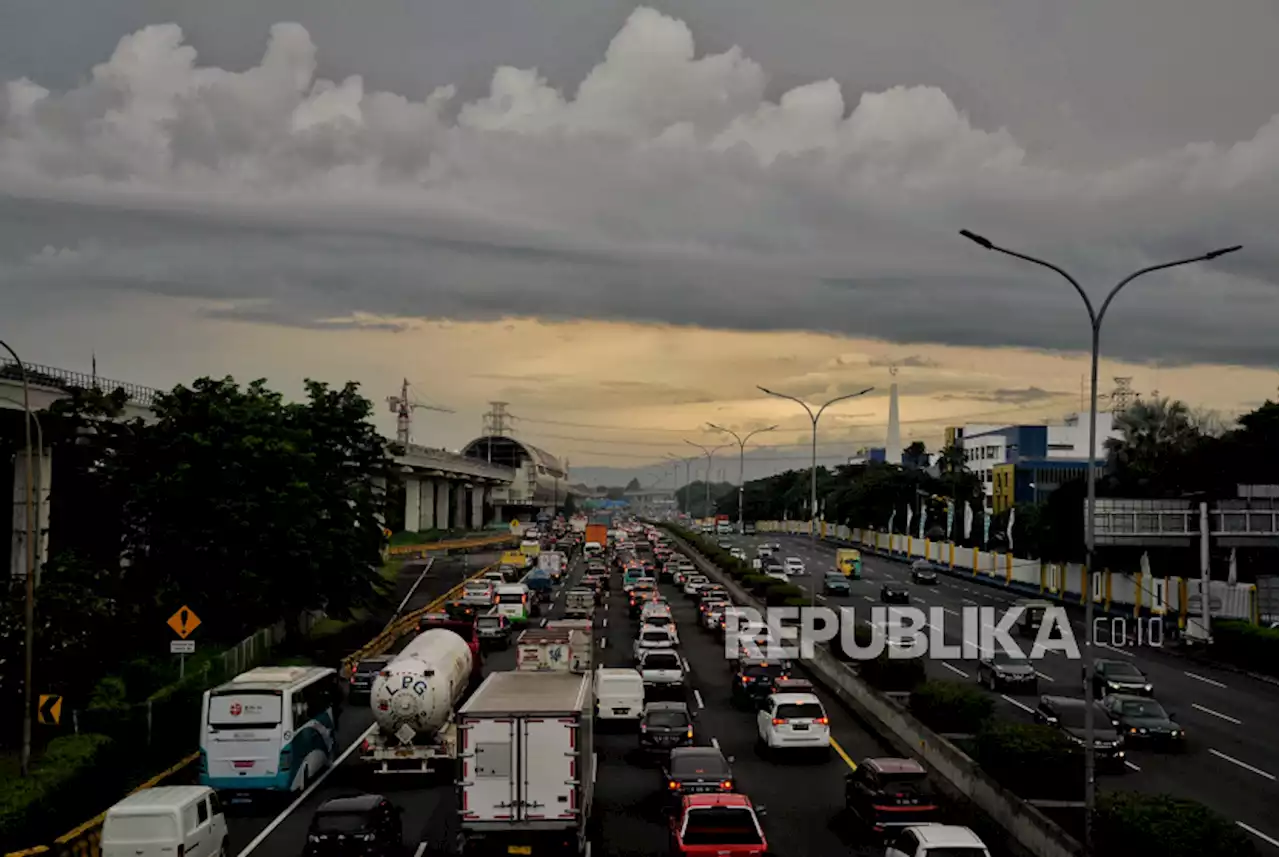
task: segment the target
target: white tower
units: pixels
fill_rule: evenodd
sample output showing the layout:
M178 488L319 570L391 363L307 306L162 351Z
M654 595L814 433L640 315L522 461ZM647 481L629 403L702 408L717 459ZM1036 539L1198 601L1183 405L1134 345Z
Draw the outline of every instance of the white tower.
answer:
M890 386L888 422L886 440L885 459L888 464L902 464L902 448L899 419L898 392L898 386L895 380ZM896 377L898 367L890 366L890 373L892 377Z

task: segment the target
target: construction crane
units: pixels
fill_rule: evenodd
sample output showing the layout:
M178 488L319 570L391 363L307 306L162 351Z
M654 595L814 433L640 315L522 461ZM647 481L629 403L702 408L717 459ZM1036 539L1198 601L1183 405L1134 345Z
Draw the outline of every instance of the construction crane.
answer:
M410 398L408 379L403 379L400 395L386 397L391 412L397 415L397 430L396 439L398 444L407 449L411 442L411 434L412 412L416 410L425 410L451 414L456 412L452 409L423 403Z

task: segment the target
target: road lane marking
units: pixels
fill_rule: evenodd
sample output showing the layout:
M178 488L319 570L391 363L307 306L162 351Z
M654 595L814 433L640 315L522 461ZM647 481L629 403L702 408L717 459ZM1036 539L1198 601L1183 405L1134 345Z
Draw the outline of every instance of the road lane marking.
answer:
M1053 678L1036 670L1035 675L1039 678L1051 682L1051 683L1057 681Z
M959 616L960 614L950 609L945 607L939 608L945 613L954 616Z
M693 693L697 707L700 710L705 708L704 702L699 690L694 689Z
M1184 675L1191 678L1202 682L1222 689L1226 689L1227 685L1212 679L1192 673L1188 671L1184 671Z
M435 557L429 557L422 571L396 609L389 624L399 617L407 604L416 592L428 572L433 568Z
M857 771L857 766L846 752L837 741L834 737L829 737L830 744L840 757L852 771Z
M428 843L425 841L419 843L414 853L414 857L422 857L426 849Z
M547 617L543 617L540 622L540 627L545 627L547 624L548 619Z
M969 674L945 662L940 662L941 666L964 678L970 678Z
M608 618L607 616L603 618L602 623L602 627L607 629L608 625Z
M1095 643L1097 646L1130 658L1136 657L1133 653L1117 648L1116 648L1104 643Z
M1012 698L1005 694L1001 694L1002 699L1029 714L1034 714L1033 710L1029 707L1021 702Z
M1223 753L1212 748L1208 748L1209 753L1222 759L1274 782L1277 780L1276 776Z
M313 782L283 811L273 820L241 851L237 857L247 857L304 802L326 779L336 769L359 747L364 740L371 736L377 727L376 724L371 724L369 728L354 740Z
M1125 764L1129 769L1140 772L1142 770L1139 766L1128 760L1125 760Z
M1219 718L1237 725L1242 725L1242 721L1233 717L1221 713L1198 704L1193 703L1191 707L1194 709Z
M960 599L965 603L971 605L977 605L977 602L971 599L967 598Z
M600 640L599 644L601 648L605 648L607 643L607 638L603 636Z
M716 737L711 737L711 744L715 749L720 750L720 745Z
M1236 825L1244 830L1276 847L1280 847L1280 841L1267 835L1243 822L1235 821Z
M869 596L864 595L863 598L866 601L871 603L875 603L875 599Z

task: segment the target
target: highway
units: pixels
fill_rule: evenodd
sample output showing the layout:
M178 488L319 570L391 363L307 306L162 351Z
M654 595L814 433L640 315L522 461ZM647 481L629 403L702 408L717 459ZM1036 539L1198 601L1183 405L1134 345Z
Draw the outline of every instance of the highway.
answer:
M1131 662L1144 672L1154 686L1156 697L1188 732L1188 751L1181 755L1130 747L1127 769L1123 774L1099 775L1100 787L1170 794L1200 801L1232 820L1263 842L1278 847L1277 730L1277 685L1239 673L1204 666L1155 647L1115 645L1106 633L1100 634L1094 656ZM940 607L945 611L944 636L948 642L960 642L960 611L966 606L1010 607L1020 596L940 572L937 586L911 584L908 564L863 554L863 581L852 581L851 596L818 597L820 605L868 608L879 603L880 587L888 581L908 585L914 607ZM781 557L796 556L805 561L807 574L791 580L806 591L834 566L836 546L804 537L770 533L756 536L722 536L717 539L744 548L750 559L761 542L776 542L782 546ZM1052 651L1039 661L1039 693L1079 697L1083 695L1081 665ZM973 660L928 660L925 667L930 678L977 682ZM995 693L998 715L1029 720L1037 698ZM1068 609L1077 641L1083 646L1085 627L1077 611Z
M718 640L697 626L694 605L672 587L664 586L680 629L681 649L691 671L686 696L691 711L697 711L696 736L699 744L717 744L733 762L739 789L768 810L764 822L772 850L781 857L846 854L883 854L883 849L862 844L843 815L843 780L852 763L867 756L890 755L829 696L819 691L831 719L834 748L828 759L787 762L767 761L756 755L754 714L733 708L729 702L731 676ZM385 777L363 774L350 756L292 805L251 808L232 820L230 857L296 857L303 849L306 828L316 807L325 800L358 791L381 792L403 809L406 852L418 857L449 853L455 830L455 794L452 786L403 775ZM646 857L667 852L666 824L659 810L660 775L656 766L643 766L635 757L636 733L601 729L596 738L599 767L595 798L603 842L593 857ZM606 666L632 666L631 649L636 623L628 617L618 574L606 606L596 610L597 662ZM439 560L414 600L424 604L457 583L463 575L455 560ZM346 709L341 723L341 747L352 746L372 722L368 709ZM486 659L485 672L514 669L515 649L491 653ZM565 586L560 587L544 620L561 616ZM582 574L582 564L575 560L568 577L572 581Z

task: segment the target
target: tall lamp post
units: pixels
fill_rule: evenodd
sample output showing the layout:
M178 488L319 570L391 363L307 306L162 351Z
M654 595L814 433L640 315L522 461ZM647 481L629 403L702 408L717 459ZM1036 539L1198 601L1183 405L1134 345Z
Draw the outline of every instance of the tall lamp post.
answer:
M740 436L732 430L712 423L706 424L714 430L726 433L733 437L740 447L739 498L738 531L740 535L744 533L744 499L745 483L744 479L745 471L745 445L755 435L777 429L777 425L761 428L748 433L744 436Z
M799 398L770 390L762 386L757 386L760 390L768 395L796 402L802 406L810 418L812 427L810 520L811 538L816 541L818 536L817 526L816 457L817 425L825 410L832 405L845 400L861 396L872 391L875 387L869 387L856 393L840 396L830 400L814 411L811 406Z
M704 512L705 516L710 516L711 512L710 489L710 481L712 461L715 452L729 447L728 443L712 447L707 447L693 442L686 439L685 442L699 449L705 454L707 461L706 479L704 485L705 489Z
M22 776L29 776L32 730L33 696L32 692L33 674L35 575L35 547L33 537L34 511L32 478L34 468L31 429L32 415L30 404L30 386L26 367L15 351L1 339L0 344L12 357L19 369L23 386L25 465L25 597L24 620L24 702L22 728L22 741L20 761Z
M1086 855L1092 853L1092 814L1095 806L1094 699L1094 660L1092 634L1094 607L1093 588L1095 533L1098 381L1101 327L1106 313L1116 295L1132 281L1150 272L1211 260L1241 249L1240 244L1192 257L1142 268L1120 280L1107 294L1097 309L1078 281L1062 268L1052 263L999 246L983 236L961 229L959 234L983 248L1024 260L1056 272L1069 282L1084 302L1091 328L1089 463L1086 475L1087 492L1085 527L1085 566L1087 570L1087 592L1082 594L1085 602L1085 638L1083 658L1085 702L1085 809L1084 850Z
M695 457L682 457L667 453L666 456L677 468L679 464L683 463L685 467L685 475L686 473L685 485L686 493L691 482L690 475L690 466ZM678 494L679 489L678 485L676 490L677 498L677 512L681 511L680 508ZM688 497L686 497L686 502L688 501Z

